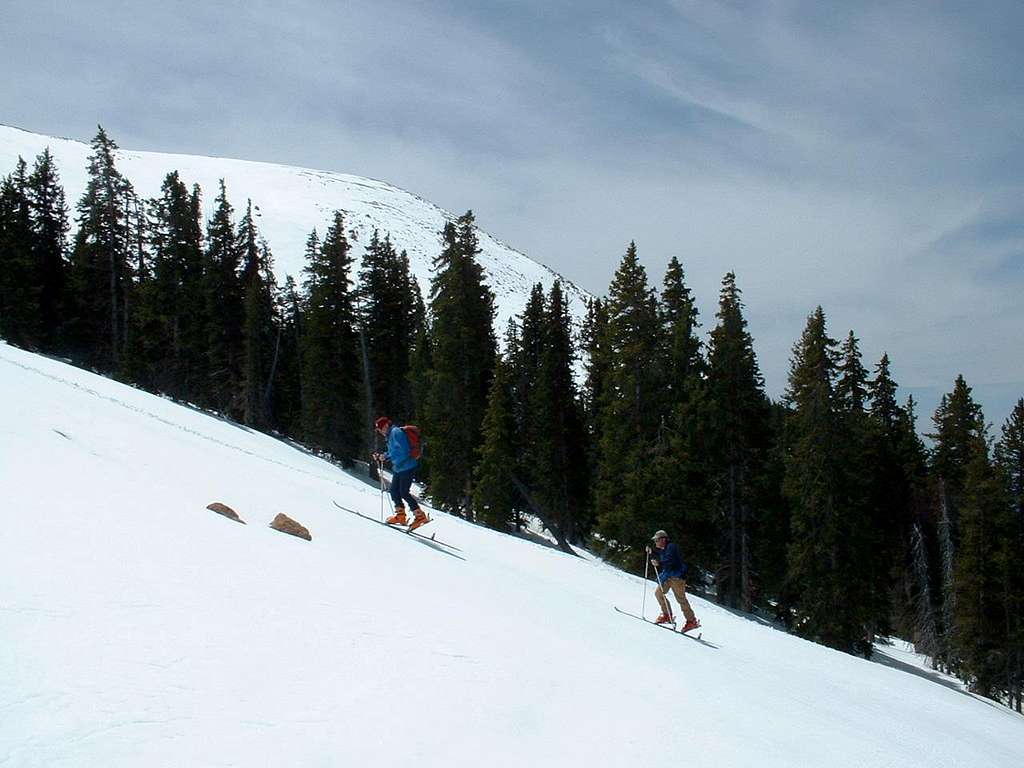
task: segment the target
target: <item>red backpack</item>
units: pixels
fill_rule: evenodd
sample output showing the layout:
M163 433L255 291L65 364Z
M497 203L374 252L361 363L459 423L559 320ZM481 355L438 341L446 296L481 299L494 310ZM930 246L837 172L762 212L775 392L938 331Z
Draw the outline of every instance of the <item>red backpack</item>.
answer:
M401 427L408 440L410 448L409 454L411 458L418 460L422 457L422 449L421 434L419 428L414 425L406 425Z

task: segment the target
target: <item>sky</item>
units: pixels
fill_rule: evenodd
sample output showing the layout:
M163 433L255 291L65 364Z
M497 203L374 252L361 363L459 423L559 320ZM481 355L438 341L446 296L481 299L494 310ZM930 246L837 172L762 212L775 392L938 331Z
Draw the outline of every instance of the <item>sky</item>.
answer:
M923 421L961 372L997 428L1023 391L1024 265L1024 5L1018 2L739 2L672 0L639 3L534 1L496 2L103 2L66 4L41 0L5 0L0 31L4 76L0 81L0 123L88 141L99 122L125 148L263 160L363 175L393 183L457 213L472 207L482 228L596 294L604 294L629 241L635 241L652 285L660 286L669 258L679 257L700 308L705 333L713 324L722 275L735 271L769 395L783 394L792 349L810 313L820 304L836 339L855 331L869 370L888 351L895 379L920 400Z

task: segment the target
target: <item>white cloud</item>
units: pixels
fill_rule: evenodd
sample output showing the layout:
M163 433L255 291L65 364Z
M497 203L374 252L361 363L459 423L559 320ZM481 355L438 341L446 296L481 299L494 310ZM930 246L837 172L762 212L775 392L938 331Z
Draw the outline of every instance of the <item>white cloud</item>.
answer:
M1024 220L1024 102L1018 86L1024 56L1012 33L1022 22L1019 5L995 3L973 8L935 5L687 0L639 6L597 1L576 6L530 2L505 5L391 2L135 5L129 14L116 2L64 7L26 0L9 3L0 42L14 61L0 85L0 122L87 139L101 121L125 147L243 157L332 169L386 179L456 212L472 206L485 229L591 290L603 293L630 238L636 240L652 281L659 284L668 258L679 256L700 302L705 329L712 323L721 275L736 270L763 368L772 394L782 392L791 347L813 306L823 305L835 336L853 328L862 339L866 363L888 351L901 384L947 388L961 370L972 384L1019 382L1024 395L1024 356L1020 355L1022 236L1011 224Z

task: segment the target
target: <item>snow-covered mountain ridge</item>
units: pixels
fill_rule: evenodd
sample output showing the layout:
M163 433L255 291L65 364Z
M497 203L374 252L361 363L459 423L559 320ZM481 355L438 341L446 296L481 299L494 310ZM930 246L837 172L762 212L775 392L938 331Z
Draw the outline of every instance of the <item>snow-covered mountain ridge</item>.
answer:
M335 210L344 211L348 227L355 235L353 253L359 260L375 228L390 235L398 250L405 249L424 297L428 297L431 261L440 251L440 233L446 222L455 216L424 199L386 183L354 175L252 161L121 149L117 155L117 166L143 198L156 197L167 173L177 170L187 187L198 182L203 192L204 219L212 214L220 179L224 178L229 200L238 212L250 198L258 209L258 226L271 247L280 283L288 273L301 283L306 239L314 227L322 236ZM521 313L533 285L540 281L548 290L555 279L562 279L572 316L578 320L584 316L587 293L549 269L479 230L480 260L496 300L495 326L500 338L509 318ZM30 165L47 146L54 156L71 211L86 188L89 143L33 133L0 124L0 177L13 171L19 155Z
M381 512L378 493L340 470L286 443L65 364L0 343L0 524L0 767L241 766L629 766L653 764L772 768L1017 768L1024 763L1024 719L925 671L898 649L879 649L877 664L809 643L695 597L691 600L710 648L614 612L613 605L654 616L650 584L587 557L577 558L439 513L424 531L461 549L449 554L334 507L332 500L375 517ZM280 511L310 528L311 543L277 532L266 525ZM230 504L248 524L243 526L204 509L213 500Z

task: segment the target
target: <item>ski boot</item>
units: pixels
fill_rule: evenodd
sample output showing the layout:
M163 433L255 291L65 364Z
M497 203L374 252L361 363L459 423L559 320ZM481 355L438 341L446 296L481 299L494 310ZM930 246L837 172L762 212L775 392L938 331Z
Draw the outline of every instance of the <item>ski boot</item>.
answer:
M663 624L674 623L673 619L668 614L662 613L656 618L654 623L659 625Z
M420 509L418 508L413 510L414 516L412 522L409 526L409 530L412 531L429 522L430 518Z
M699 620L694 619L692 620L688 620L684 625L680 631L684 634L695 629L699 628L701 625Z
M385 522L389 525L405 526L408 525L408 521L406 517L406 513L404 507L397 507L393 515L387 518Z

